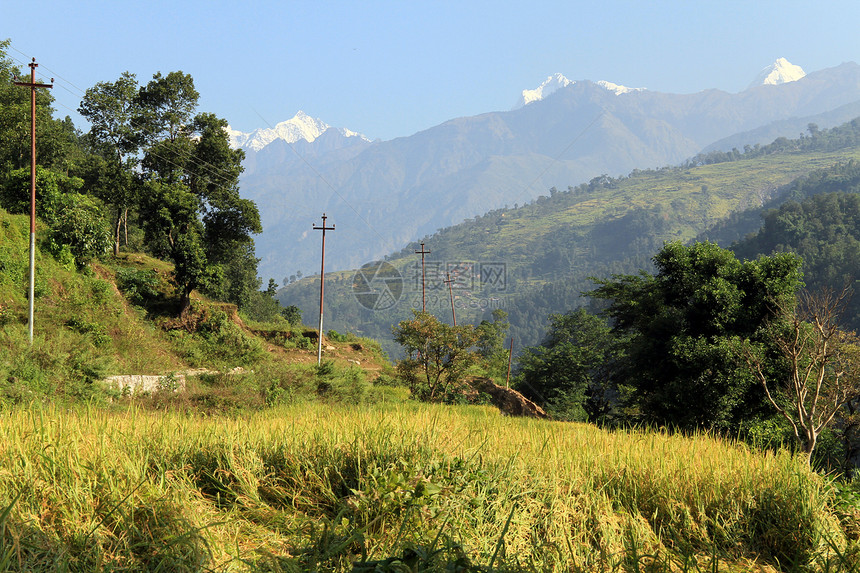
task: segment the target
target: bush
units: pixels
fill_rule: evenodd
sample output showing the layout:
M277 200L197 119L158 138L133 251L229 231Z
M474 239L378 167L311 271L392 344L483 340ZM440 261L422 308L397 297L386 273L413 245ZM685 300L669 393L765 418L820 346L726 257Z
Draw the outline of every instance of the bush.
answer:
M37 166L36 173L36 181L38 196L36 204L36 213L38 217L46 221L54 221L64 215L63 195L69 193L76 193L83 185L83 180L75 177L70 177ZM30 167L11 171L0 186L0 205L11 213L16 214L28 214L30 207L31 179Z
M352 338L350 334L341 334L336 331L332 329L327 332L326 336L329 340L342 343L349 342Z
M111 231L104 219L100 204L96 198L75 193L61 196L57 201L60 211L52 218L47 219L51 227L47 240L47 246L52 255L62 264L68 261L68 252L74 257L74 263L81 268L90 261L101 257L110 250L112 243Z
M224 312L193 301L189 309L180 321L173 323L170 335L188 362L195 366L226 368L250 365L261 359L266 353L259 339L246 335Z
M294 305L289 306L281 310L281 316L290 324L296 326L302 325L302 312L300 308Z
M272 322L279 318L280 314L280 306L278 301L264 292L255 291L250 294L249 299L246 305L242 307L243 314L255 322Z
M145 269L121 268L116 271L116 278L118 287L123 294L127 297L129 301L136 305L143 306L149 301L158 297L160 293L161 280L157 273L154 269Z

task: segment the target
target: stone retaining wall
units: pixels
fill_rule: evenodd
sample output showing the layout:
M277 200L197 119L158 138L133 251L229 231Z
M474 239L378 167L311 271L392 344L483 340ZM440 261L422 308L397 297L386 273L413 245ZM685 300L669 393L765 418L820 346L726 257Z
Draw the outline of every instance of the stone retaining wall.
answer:
M182 372L176 372L163 375L117 375L108 377L103 380L104 383L117 389L124 394L151 393L159 391L172 391L177 392L186 390L186 376L197 376L203 374L217 374L219 372L205 369L199 369Z

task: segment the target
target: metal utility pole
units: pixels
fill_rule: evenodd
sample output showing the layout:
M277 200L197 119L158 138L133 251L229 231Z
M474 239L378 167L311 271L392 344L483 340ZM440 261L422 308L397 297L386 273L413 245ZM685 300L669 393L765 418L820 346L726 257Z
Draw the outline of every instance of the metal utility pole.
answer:
M425 279L425 255L430 254L430 250L424 250L425 243L421 242L421 251L415 251L416 254L421 254L422 272L422 312L426 312L426 302Z
M449 285L449 291L451 303L452 313L453 326L456 327L456 319L452 286L455 279L450 279L450 273L446 272L446 281L442 281Z
M318 365L321 365L321 359L323 335L323 315L324 293L324 271L325 249L325 234L326 230L335 230L334 224L330 227L325 226L327 217L325 213L322 214L322 226L317 226L313 223L313 230L322 230L322 255L321 259L320 288L320 300L319 323L318 346Z
M50 84L40 84L36 83L35 69L38 65L34 57L29 65L31 72L31 82L25 82L14 81L15 85L31 88L31 189L30 212L30 236L29 259L29 313L28 328L29 342L32 346L33 340L34 305L35 250L35 228L36 214L35 203L36 181L36 88L53 88L53 78Z

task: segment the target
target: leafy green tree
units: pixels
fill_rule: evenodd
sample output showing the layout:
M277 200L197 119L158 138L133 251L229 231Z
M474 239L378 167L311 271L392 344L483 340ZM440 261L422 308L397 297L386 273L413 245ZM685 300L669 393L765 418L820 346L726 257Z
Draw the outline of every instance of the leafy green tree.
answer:
M148 244L156 255L173 261L175 265L174 278L180 293L180 312L184 312L190 304L190 294L195 289L209 286L219 279L220 268L213 267L208 264L203 243L203 226L197 216L198 200L182 183L163 183L159 181L149 181L146 186L146 192L141 207L146 215L143 220Z
M146 193L140 204L148 247L176 264L176 278L181 294L181 313L187 307L191 290L198 288L218 298L245 306L259 287L256 271L258 260L253 255L253 234L262 231L258 210L253 202L239 197L238 183L244 152L230 148L225 128L226 121L208 113L194 114L199 96L190 75L173 71L166 76L157 73L138 93L138 122L142 127L144 136L141 166L146 185Z
M154 75L152 80L139 91L141 110L139 125L143 127L145 136L151 143L166 141L175 141L183 138L191 121L199 99L199 94L196 89L191 75L176 70L164 76L159 72ZM158 159L164 160L169 158L162 157Z
M227 122L210 114L199 114L194 120L193 127L196 138L191 166L205 166L205 169L194 168L190 172L188 184L193 193L202 198L201 214L204 225L208 257L211 263L225 267L225 280L212 289L212 294L237 304L240 308L245 304L250 293L258 291L260 285L257 275L258 259L254 257L254 242L251 235L263 232L258 209L252 200L240 198L238 180L243 168L244 151L231 149L226 131Z
M300 308L294 305L290 305L281 310L281 316L290 324L294 326L300 326L302 323L302 312Z
M540 346L525 348L518 359L518 371L515 386L523 395L541 405L556 419L587 421L606 421L618 415L619 391L615 386L613 372L622 351L622 346L604 320L581 308L564 314L551 315L549 330Z
M48 235L48 241L54 253L62 252L64 245L73 257L76 267L81 268L89 262L102 256L109 251L112 243L110 229L103 215L103 206L97 198L77 193L64 194L60 201L61 215L52 222Z
M414 396L422 400L434 402L452 400L461 389L460 385L468 368L478 360L478 354L473 348L478 341L479 333L473 325L450 326L429 313L413 310L414 319L402 321L393 330L395 341L400 344L407 354L407 358L398 362L396 367L399 374L408 384Z
M146 187L145 197L142 207L146 214L144 227L149 244L156 254L171 259L175 265L174 276L180 295L180 312L184 312L191 303L191 290L209 287L220 279L220 267L209 266L203 242L203 225L197 217L198 199L181 183L163 183L159 181L150 181Z
M707 242L685 246L678 242L666 244L654 258L656 273L622 276L598 281L599 287L587 294L610 303L604 312L612 319L614 333L629 337L620 377L632 388L632 404L645 422L673 425L680 428L733 428L743 419L766 411L766 400L750 369L736 360L737 339L746 339L768 343L763 327L777 314L778 305L789 303L801 286L800 259L793 254L785 253L741 262L729 251ZM774 366L768 362L768 372L775 373Z
M476 345L478 354L482 359L489 375L497 379L506 377L509 358L509 351L505 346L507 334L510 325L507 320L507 312L501 309L495 309L492 313L493 321L482 320L477 329L478 339Z
M141 121L141 107L139 97L139 86L134 74L125 71L116 82L101 82L86 91L78 110L81 115L90 123L91 127L86 139L101 159L97 161L91 160L87 171L88 187L102 199L113 206L115 211L114 238L114 256L119 252L122 225L127 227L129 209L136 204L140 187L133 175L139 161L138 153L143 140L142 132L138 125Z

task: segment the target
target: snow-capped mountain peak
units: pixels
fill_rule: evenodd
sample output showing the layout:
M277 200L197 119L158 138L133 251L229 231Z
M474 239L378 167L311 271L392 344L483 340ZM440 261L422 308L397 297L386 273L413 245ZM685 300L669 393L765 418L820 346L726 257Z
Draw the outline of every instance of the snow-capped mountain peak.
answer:
M293 118L279 123L271 128L260 128L248 133L234 130L228 126L227 130L230 140L231 147L258 151L277 139L282 139L289 143L294 143L300 140L312 142L328 129L336 129L345 137L352 137L357 136L367 140L364 136L356 132L341 128L332 128L321 120L309 116L302 111L298 111Z
M563 88L576 83L576 82L568 79L560 73L556 73L548 78L535 89L527 89L522 91L521 96L518 102L512 109L518 109L533 102L540 101L556 91ZM635 92L644 91L646 88L631 88L606 81L597 81L597 85L617 95Z
M758 74L753 82L749 85L748 89L762 85L778 85L799 80L806 75L803 69L799 66L792 64L784 58L779 58L772 64L764 69Z
M575 82L568 79L560 73L556 73L545 80L541 85L536 88L531 90L527 89L522 91L520 99L513 109L517 109L535 101L539 101L561 88L574 84Z

